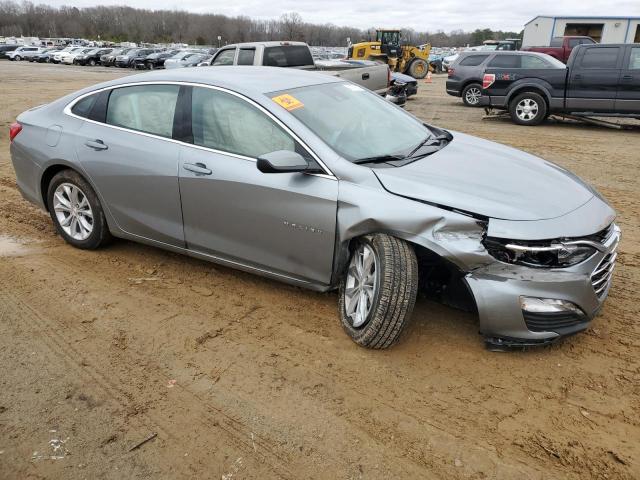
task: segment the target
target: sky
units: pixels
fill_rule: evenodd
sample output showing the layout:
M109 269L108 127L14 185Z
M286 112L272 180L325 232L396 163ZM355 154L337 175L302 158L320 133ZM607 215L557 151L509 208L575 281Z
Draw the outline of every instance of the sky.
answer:
M55 6L66 5L80 7L100 5L125 5L140 8L155 9L177 9L198 13L217 13L232 16L242 15L262 19L276 18L286 12L298 12L306 23L331 23L342 26L351 26L362 29L377 27L412 28L417 31L448 31L460 29L470 31L479 28L490 28L494 30L521 31L526 22L538 15L591 16L640 16L640 0L615 0L611 4L600 0L539 0L535 1L517 0L436 0L404 0L400 2L387 0L237 0L233 1L193 0L33 0L36 3L43 3Z

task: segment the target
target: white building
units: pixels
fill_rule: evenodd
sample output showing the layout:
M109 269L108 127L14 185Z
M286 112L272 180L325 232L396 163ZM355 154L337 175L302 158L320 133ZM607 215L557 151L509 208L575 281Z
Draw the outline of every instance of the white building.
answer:
M553 37L572 36L589 36L597 42L604 43L640 43L640 17L588 17L568 16L538 16L525 24L523 39L523 46L548 46Z

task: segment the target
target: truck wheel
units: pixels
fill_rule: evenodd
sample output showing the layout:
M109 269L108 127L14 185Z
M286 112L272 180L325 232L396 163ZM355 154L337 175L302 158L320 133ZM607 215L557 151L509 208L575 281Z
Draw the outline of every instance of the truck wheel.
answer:
M428 72L428 68L427 64L424 60L420 59L415 59L409 66L407 70L410 76L417 79L422 79L426 77Z
M521 125L539 125L546 118L547 112L546 102L542 96L533 92L525 92L518 95L509 102L509 112L514 123Z
M463 102L466 106L473 107L478 106L480 99L482 95L481 85L477 83L473 83L468 85L463 89L462 94L462 98Z
M352 254L347 271L341 282L339 300L340 316L343 327L350 337L361 346L377 349L387 348L396 343L410 320L418 289L418 267L415 252L406 242L385 234L373 234L359 239Z

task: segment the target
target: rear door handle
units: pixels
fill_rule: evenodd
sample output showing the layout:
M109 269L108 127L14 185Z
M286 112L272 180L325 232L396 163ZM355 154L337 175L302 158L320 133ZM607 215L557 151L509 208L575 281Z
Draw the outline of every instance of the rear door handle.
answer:
M368 73L363 73L361 78L363 79L361 80L368 80L370 78L370 74Z
M184 163L183 166L184 169L190 171L199 175L210 175L212 174L212 170L208 169L205 164L199 162L194 164L190 163Z
M108 149L108 146L104 144L103 140L98 139L91 141L87 141L85 142L85 146L86 146L93 149L97 151L104 150Z
M576 74L574 77L575 80L578 80L582 78L583 77L579 74Z

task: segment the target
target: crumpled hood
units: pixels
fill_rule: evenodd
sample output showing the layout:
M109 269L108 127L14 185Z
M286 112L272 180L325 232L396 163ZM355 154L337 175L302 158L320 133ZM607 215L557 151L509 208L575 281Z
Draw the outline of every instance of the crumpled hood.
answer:
M573 174L552 163L519 150L458 132L451 132L455 137L448 145L439 151L422 159L401 167L379 168L373 170L386 190L395 194L465 211L491 218L510 220L538 220L554 218L564 215L589 201L594 195L594 190Z

